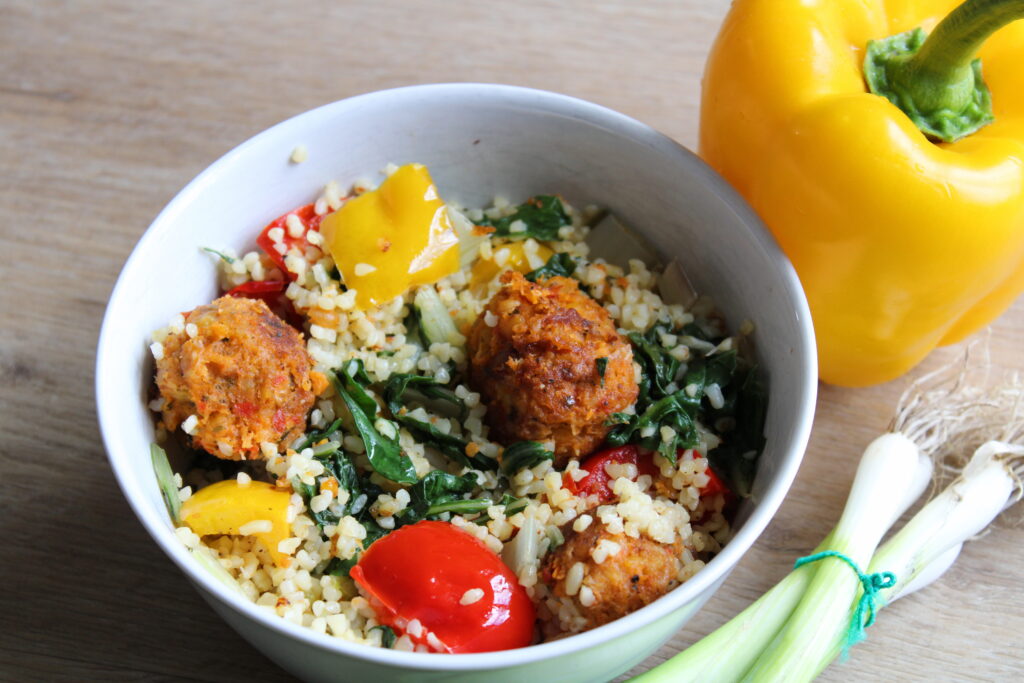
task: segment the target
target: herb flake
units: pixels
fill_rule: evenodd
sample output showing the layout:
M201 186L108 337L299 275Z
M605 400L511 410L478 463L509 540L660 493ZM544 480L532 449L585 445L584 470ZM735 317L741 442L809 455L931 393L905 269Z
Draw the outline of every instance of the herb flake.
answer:
M223 261L228 264L233 264L237 259L233 257L229 256L225 254L220 251L207 247L200 247L205 251L212 254L217 256Z

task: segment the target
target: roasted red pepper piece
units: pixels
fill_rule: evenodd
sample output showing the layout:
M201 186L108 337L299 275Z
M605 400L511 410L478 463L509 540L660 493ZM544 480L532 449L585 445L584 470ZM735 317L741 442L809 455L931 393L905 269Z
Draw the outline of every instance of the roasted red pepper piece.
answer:
M533 603L513 572L479 540L447 522L425 520L401 528L373 543L363 554L351 572L351 577L367 595L380 621L420 643L431 644L425 630L437 638L434 647L450 653L486 652L525 647L532 642L536 615ZM415 632L407 629L413 619L422 625Z
M725 493L727 497L731 496L731 492L709 465L706 472L709 478L709 482L705 486L700 489L701 496L709 496L721 493Z
M313 203L298 208L283 215L273 221L262 230L256 241L272 260L290 280L295 280L296 276L285 267L285 256L293 247L303 254L310 245L306 238L308 231L318 231L323 216L316 214ZM296 215L303 224L303 233L301 237L291 237L286 220L291 215ZM269 233L274 228L281 228L284 234L281 242L276 242L270 238ZM284 253L278 250L278 245L284 245Z
M600 504L608 503L616 497L611 489L611 478L604 467L608 464L632 464L637 466L638 475L648 474L653 478L660 476L660 471L653 461L653 453L634 445L627 445L595 453L582 462L580 467L589 473L577 482L567 474L563 477L563 487L578 496L596 495ZM731 495L730 491L709 466L707 472L710 481L699 490L702 497L723 493ZM677 455L682 456L685 450L681 449ZM699 453L695 451L695 457L700 457Z
M606 503L616 498L610 487L610 477L604 467L609 464L632 464L637 466L639 474L646 474L656 477L660 470L653 464L653 456L648 452L642 452L637 445L627 445L594 453L581 463L580 467L588 472L587 476L577 481L567 474L563 479L563 487L578 496L597 495L599 503Z

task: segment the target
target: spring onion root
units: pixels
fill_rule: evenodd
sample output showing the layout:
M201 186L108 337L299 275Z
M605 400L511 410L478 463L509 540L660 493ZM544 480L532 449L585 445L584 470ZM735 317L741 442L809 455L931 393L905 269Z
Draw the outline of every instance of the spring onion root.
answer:
M877 591L876 609L924 587L943 574L956 559L963 544L985 529L1001 512L1021 499L1024 470L1024 386L1016 381L1000 390L968 385L964 374L945 371L921 378L902 396L888 433L873 441L864 452L847 504L837 526L813 553L830 550L842 553L868 574L889 572L896 576L895 585ZM635 679L649 683L661 681L810 681L841 652L863 590L856 574L840 558L828 557L800 567L726 625L672 659ZM936 488L949 483L885 544L877 545L886 531L925 489L934 470Z

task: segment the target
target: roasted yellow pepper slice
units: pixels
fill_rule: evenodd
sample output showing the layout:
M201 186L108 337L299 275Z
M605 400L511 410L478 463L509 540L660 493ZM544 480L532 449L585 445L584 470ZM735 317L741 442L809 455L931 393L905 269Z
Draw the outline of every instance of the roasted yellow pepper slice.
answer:
M349 200L337 211L325 217L320 227L326 245L347 287L356 291L356 308L364 309L386 303L414 286L433 283L459 269L459 244L444 203L441 199L426 167L419 164L409 164L399 168L376 189Z
M957 342L997 317L1024 288L1024 21L1007 22L1022 15L1022 0L969 0L941 27L939 21L959 3L949 0L735 0L709 57L703 85L699 150L702 157L736 187L766 222L793 263L808 296L818 342L820 378L841 385L868 385L896 378L918 363L937 345ZM914 57L895 56L890 64L907 67L887 75L897 93L869 92L869 40L888 50L901 41L912 45L918 26L931 33ZM972 109L987 97L972 78L974 54L981 58L980 72L989 89L994 120ZM985 127L944 134L945 125L972 118ZM908 93L918 102L905 110L892 103ZM932 126L914 124L930 110L936 115Z
M507 270L514 270L525 274L535 269L530 263L524 248L525 241L516 241L493 249L495 255L503 249L507 250L508 255L503 265L499 265L493 256L489 259L478 259L472 268L470 285L473 292L479 295L485 292L487 286L496 276ZM541 266L545 264L554 252L544 244L539 244L536 254L540 261Z
M254 481L241 486L236 479L229 479L203 487L182 504L179 513L181 521L199 536L214 535L240 535L243 527L255 521L270 521L270 531L258 531L251 534L264 545L278 567L288 567L292 558L278 550L278 544L289 537L290 530L287 518L290 492L265 482Z

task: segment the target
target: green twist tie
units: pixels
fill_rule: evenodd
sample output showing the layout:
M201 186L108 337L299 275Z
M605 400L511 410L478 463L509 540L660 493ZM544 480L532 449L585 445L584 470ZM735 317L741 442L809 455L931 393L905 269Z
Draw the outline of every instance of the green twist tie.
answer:
M894 587L897 580L895 575L888 571L869 574L864 574L853 560L840 552L829 550L800 558L795 562L794 570L804 565L832 557L842 560L857 574L863 588L863 592L847 630L841 659L845 661L851 648L866 637L865 629L874 623L877 611L875 602L879 595L879 591Z

